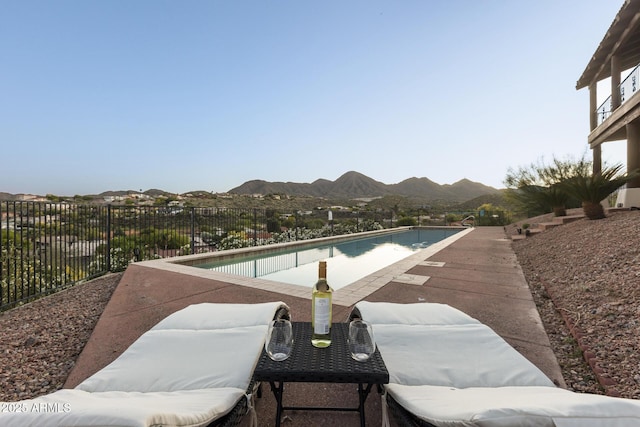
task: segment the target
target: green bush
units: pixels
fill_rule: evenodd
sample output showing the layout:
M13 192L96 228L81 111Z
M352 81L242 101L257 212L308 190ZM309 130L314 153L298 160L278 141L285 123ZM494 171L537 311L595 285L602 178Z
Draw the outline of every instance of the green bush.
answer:
M562 182L560 186L566 193L571 195L582 202L584 213L590 219L600 219L605 218L604 208L601 203L608 196L624 184L640 175L638 170L627 173L621 173L622 167L621 163L610 167L607 167L595 174L584 171Z
M415 218L406 216L397 220L397 225L400 226L416 226L417 222Z

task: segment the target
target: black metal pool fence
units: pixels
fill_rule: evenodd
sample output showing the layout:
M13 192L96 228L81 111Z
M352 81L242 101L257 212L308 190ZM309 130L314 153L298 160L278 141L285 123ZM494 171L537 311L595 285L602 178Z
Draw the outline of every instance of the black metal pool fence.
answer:
M136 261L303 239L393 227L394 221L391 211L330 211L314 211L284 214L271 209L235 209L204 207L178 207L95 205L13 201L0 201L0 311L66 288L80 281L93 278L109 272L124 271L129 263Z

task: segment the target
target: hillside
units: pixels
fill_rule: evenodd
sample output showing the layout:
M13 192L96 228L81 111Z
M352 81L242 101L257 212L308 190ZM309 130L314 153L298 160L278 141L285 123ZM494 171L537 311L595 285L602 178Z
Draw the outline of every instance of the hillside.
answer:
M590 379L596 377L605 387L605 392L636 399L640 399L640 349L638 316L640 304L640 289L638 285L640 274L640 216L638 211L608 212L607 218L600 220L581 219L546 231L532 237L513 242L513 247L535 299L553 347L564 371L565 380L570 389L591 392L604 392ZM547 221L546 216L526 220L531 224ZM597 367L595 371L589 371L589 365ZM571 362L571 354L579 356ZM571 325L572 330L567 329L566 324ZM589 360L585 367L584 358Z
M346 199L373 198L393 195L402 196L423 202L440 201L454 203L463 202L484 195L500 194L500 190L483 184L464 179L452 184L440 185L424 177L420 178L413 177L396 184L387 184L377 181L358 172L351 171L344 174L334 181L319 179L311 183L277 182L269 182L261 180L252 180L230 190L229 193L236 194L284 194L292 196L322 197L328 199Z
M167 192L161 189L137 190L112 190L93 195L81 196L83 204L92 198L95 203L104 203L105 198L131 198L137 200L149 201L161 197L184 200L194 206L219 206L244 208L255 207L275 207L289 209L309 209L329 203L350 206L354 200L380 201L385 203L377 203L379 208L388 208L395 205L412 206L450 206L465 203L473 203L477 200L496 198L501 201L503 191L465 178L453 184L440 185L425 177L412 177L395 184L386 184L354 171L344 174L334 181L320 178L310 183L282 182L270 182L262 180L250 180L224 194L213 193L202 190L189 191L181 195ZM0 200L32 200L23 196L0 193ZM64 200L75 200L78 196L71 197L57 196ZM274 195L279 197L252 197L256 195L268 196ZM390 206L385 200L395 200ZM473 209L480 205L473 205Z

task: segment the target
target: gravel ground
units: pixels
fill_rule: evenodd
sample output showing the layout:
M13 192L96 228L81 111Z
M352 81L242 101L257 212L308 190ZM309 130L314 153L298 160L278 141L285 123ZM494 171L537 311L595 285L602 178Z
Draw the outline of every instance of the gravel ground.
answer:
M122 273L106 275L0 314L0 352L2 363L0 363L0 401L14 401L30 398L49 393L61 388L90 336L103 310L122 276Z
M539 311L569 388L578 391L640 399L640 211L609 212L607 218L600 220L582 219L512 243L538 306Z
M576 391L640 399L640 285L640 211L610 212L605 220L579 220L515 242L513 246L531 289L542 319L563 372L568 388ZM4 313L0 314L0 352L2 359L0 366L0 401L12 401L36 397L61 388L122 275L110 274ZM535 228L536 222L545 222L549 217L539 217L526 220ZM507 227L507 234L513 234L516 227Z

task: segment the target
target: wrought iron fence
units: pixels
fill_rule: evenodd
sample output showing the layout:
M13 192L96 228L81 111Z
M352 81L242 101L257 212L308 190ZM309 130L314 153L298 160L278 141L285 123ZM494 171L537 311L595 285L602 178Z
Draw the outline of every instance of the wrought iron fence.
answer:
M129 263L136 261L318 237L334 234L341 234L393 226L393 216L391 212L371 211L354 212L350 211L314 211L283 214L271 209L238 209L216 208L94 205L84 205L10 201L0 201L0 311L71 286L77 282L110 272L123 271Z

